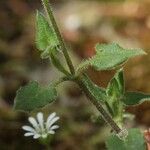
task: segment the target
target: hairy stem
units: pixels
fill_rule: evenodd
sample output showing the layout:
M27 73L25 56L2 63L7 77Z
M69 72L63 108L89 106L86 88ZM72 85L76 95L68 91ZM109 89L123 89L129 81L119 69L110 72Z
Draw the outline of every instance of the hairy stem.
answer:
M45 11L48 17L50 23L53 27L59 41L65 58L71 73L73 75L75 74L75 70L72 62L69 55L65 44L58 27L53 14L52 9L50 5L49 0L42 0ZM101 114L103 118L111 127L117 134L121 132L122 131L119 127L114 121L111 117L105 110L99 102L97 102L97 100L92 96L87 88L82 81L82 79L77 79L77 81L76 81L84 92L91 102L94 104Z
M57 37L60 43L60 45L61 47L65 58L68 66L70 70L71 74L75 74L75 70L72 62L69 55L65 44L60 32L54 17L51 5L50 6L49 0L42 0L44 8L45 11L48 17L50 23L53 27Z
M88 89L82 81L82 78L79 79L77 79L77 82L78 84L85 94L89 99L95 106L101 114L101 115L103 118L111 127L115 132L117 134L121 132L122 130L115 122L112 118L103 107L95 98L94 96L93 98L93 94L92 96Z

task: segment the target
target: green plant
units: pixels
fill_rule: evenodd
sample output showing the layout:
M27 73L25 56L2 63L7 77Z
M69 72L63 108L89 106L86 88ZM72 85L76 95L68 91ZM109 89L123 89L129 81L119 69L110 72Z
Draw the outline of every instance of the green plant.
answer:
M109 150L117 150L116 145L120 144L118 150L145 150L146 148L145 142L144 138L138 129L130 129L128 134L126 129L123 128L125 114L124 109L129 106L138 105L145 101L150 100L150 95L145 94L136 92L126 92L125 89L123 66L127 61L129 59L136 56L146 54L143 50L139 49L125 49L115 43L109 44L97 44L95 48L96 52L95 56L83 62L75 69L73 65L72 61L68 53L68 48L67 48L61 35L54 17L50 4L47 0L42 0L44 8L46 14L46 18L41 12L37 11L36 22L37 26L36 31L36 43L37 47L41 52L41 59L50 59L52 63L63 75L57 82L51 83L45 87L40 86L37 82L33 81L18 90L17 93L14 106L15 110L20 110L29 112L37 108L40 108L54 101L57 97L57 86L65 81L72 81L79 85L79 86L84 93L91 102L98 110L103 118L110 126L115 133L107 140L106 145ZM92 82L84 70L85 70L91 65L94 69L99 71L117 69L117 72L109 83L106 89L99 87ZM58 55L63 55L68 66L68 69L64 67L58 58Z

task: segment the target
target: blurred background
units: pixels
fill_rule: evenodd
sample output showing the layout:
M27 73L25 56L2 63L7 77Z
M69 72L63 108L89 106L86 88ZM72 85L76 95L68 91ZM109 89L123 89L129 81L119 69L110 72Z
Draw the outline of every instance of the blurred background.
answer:
M70 53L75 64L78 65L81 60L91 57L95 53L94 48L95 44L99 42L101 43L116 42L122 46L128 48L143 48L148 54L147 56L135 58L129 61L125 67L126 89L131 91L135 90L150 93L150 84L149 86L150 77L150 0L51 0L58 23L66 42L70 48ZM62 75L46 60L41 60L39 51L35 48L35 15L36 9L43 11L39 0L0 0L0 150L40 150L45 148L32 138L26 138L23 136L24 132L21 128L22 125L27 124L28 114L16 112L13 111L13 104L16 91L19 87L24 85L31 80L36 80L44 85ZM59 87L59 98L55 103L40 110L48 114L54 111L62 118L59 121L60 128L50 143L54 150L80 150L84 149L89 150L105 150L104 142L111 129L104 125L97 111L90 102L88 102L77 86L71 83L66 83ZM129 108L125 111L135 114L135 121L128 121L126 124L127 127L139 127L145 129L150 126L150 104L145 103L140 106ZM105 87L113 75L114 71L97 72L89 68L87 72L94 82L99 85Z

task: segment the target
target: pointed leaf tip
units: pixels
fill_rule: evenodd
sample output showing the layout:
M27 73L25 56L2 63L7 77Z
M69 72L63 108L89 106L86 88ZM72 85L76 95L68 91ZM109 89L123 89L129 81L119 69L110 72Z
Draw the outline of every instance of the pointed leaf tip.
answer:
M132 106L141 104L146 101L150 101L150 95L148 94L137 92L126 92L123 100L124 104L128 106Z
M95 47L96 51L96 55L91 58L88 60L86 60L86 63L84 62L80 64L77 70L82 70L87 68L87 66L91 66L95 68L95 69L100 71L101 70L111 70L116 68L122 65L129 59L136 56L140 55L144 55L147 53L141 49L127 49L123 48L117 44L115 43L111 43L113 44L97 44Z

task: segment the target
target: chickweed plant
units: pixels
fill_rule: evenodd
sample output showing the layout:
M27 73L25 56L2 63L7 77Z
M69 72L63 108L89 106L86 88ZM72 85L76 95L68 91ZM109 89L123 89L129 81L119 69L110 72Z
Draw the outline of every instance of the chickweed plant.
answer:
M41 0L45 11L45 14L40 13L42 12L37 11L36 20L36 45L41 53L41 59L49 59L56 69L63 74L61 78L54 82L44 87L40 85L35 81L30 82L29 84L19 89L15 98L14 109L19 110L30 112L38 108L41 108L55 101L57 97L57 86L63 82L68 81L75 82L85 94L89 101L96 107L104 121L109 124L113 132L110 135L106 142L106 148L109 150L146 150L146 142L143 135L139 129L125 129L124 124L124 119L126 115L125 110L126 107L131 106L138 105L146 101L150 100L150 95L139 92L129 92L125 91L124 75L123 66L129 59L139 55L145 55L146 53L141 49L127 49L123 48L116 43L104 44L99 43L95 46L96 54L92 57L82 62L75 68L68 52L68 49L63 39L56 22L53 13L49 0ZM90 66L98 71L111 70L116 70L115 74L108 84L106 88L99 87L93 83L86 73L86 69ZM63 55L66 62L68 69L64 66L58 57L59 55ZM41 136L47 136L46 134Z

